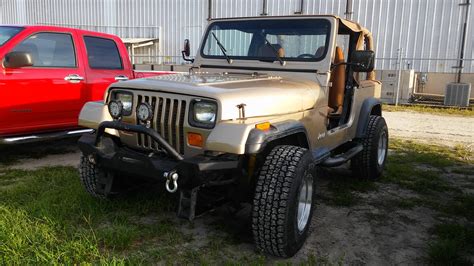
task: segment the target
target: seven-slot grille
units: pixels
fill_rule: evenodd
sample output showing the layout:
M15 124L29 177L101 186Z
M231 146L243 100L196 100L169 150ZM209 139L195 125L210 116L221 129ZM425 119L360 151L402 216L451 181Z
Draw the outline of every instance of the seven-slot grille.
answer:
M151 127L155 130L171 145L181 154L184 154L184 147L185 143L184 134L184 122L187 106L187 102L183 100L164 97L160 97L137 95L137 105L146 102L153 108L153 118L151 122ZM150 137L143 134L137 134L137 144L141 147L151 149L159 149L158 143L154 141ZM137 119L137 124L142 123Z

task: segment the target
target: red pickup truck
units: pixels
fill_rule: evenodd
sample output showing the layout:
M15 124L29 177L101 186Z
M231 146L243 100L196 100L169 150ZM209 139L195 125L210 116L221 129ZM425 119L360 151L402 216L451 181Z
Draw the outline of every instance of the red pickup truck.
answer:
M89 101L102 100L106 89L111 83L150 75L150 73L135 73L132 68L126 47L117 36L94 32L68 28L48 26L0 26L0 143L16 143L34 140L82 133L77 124L77 119L82 106ZM152 73L158 75L164 73Z

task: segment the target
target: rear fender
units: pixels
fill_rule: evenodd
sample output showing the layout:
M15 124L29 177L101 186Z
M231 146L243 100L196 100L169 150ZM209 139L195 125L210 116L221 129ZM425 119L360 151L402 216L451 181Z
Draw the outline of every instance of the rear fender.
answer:
M371 115L375 115L382 116L382 110L381 106L382 106L380 99L375 98L371 97L373 98L369 98L365 99L363 104L362 105L360 110L358 123L357 127L356 138L361 138L365 137L366 133L366 129L368 124L369 118Z

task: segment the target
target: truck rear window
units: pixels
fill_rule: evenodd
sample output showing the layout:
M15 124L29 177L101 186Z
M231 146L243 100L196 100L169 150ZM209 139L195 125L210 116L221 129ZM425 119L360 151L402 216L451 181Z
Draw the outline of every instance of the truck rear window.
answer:
M0 27L0 46L1 46L21 31L24 29L20 27L1 26Z
M87 51L89 66L93 69L123 69L122 61L120 55L119 51L116 44L114 40L97 37L85 36L84 39Z

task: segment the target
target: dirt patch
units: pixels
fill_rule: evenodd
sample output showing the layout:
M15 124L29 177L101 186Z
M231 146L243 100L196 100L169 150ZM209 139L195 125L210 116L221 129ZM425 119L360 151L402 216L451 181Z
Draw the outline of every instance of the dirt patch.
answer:
M377 190L363 194L363 199L354 207L339 207L329 205L323 201L318 204L312 224L312 231L305 245L294 259L301 260L310 255L326 258L330 262L344 262L344 264L356 265L365 264L373 265L396 264L417 264L423 261L423 256L429 237L428 230L434 223L433 212L426 208L402 209L396 208L392 204L399 199L399 195L408 198L416 196L412 192L387 184L381 184ZM324 185L328 180L320 180L322 188L318 193L324 193Z
M434 143L453 147L460 144L469 147L471 151L474 151L474 117L464 117L452 115L451 116L412 112L384 112L383 115L387 122L390 136L400 138L414 140L426 143Z
M11 169L26 170L35 170L43 167L60 166L67 166L78 167L79 162L81 154L78 150L64 154L60 154L48 155L42 158L38 159L28 158L30 159L21 159L16 163L9 167Z
M47 166L77 166L79 162L79 150L77 146L77 138L71 138L65 139L24 144L10 145L0 145L0 168L10 167L15 169L32 170Z

